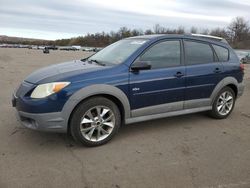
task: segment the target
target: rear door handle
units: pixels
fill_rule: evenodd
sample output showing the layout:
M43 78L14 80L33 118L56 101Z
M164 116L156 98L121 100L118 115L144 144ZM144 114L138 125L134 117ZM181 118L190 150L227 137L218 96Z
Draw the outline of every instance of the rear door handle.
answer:
M185 75L181 72L177 72L174 76L178 78L182 77L183 76Z
M214 73L220 73L221 72L220 68L215 68Z

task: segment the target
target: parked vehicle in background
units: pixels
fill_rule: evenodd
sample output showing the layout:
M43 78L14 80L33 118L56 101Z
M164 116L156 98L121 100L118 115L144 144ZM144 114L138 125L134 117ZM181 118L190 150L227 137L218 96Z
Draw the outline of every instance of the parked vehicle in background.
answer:
M244 67L234 51L224 39L212 36L176 35L148 35L129 38L114 43L86 59L64 63L43 68L29 75L21 84L13 96L12 104L16 108L22 124L26 127L36 130L59 132L69 132L77 142L89 146L96 146L106 143L113 138L121 125L160 118L204 111L208 111L211 116L217 119L227 118L233 110L236 99L242 95L244 87L243 83Z
M45 46L50 50L58 50L58 47L54 45L50 46Z
M81 46L77 46L75 45L71 47L75 48L76 50L80 50L81 48Z
M94 47L93 52L98 52L102 50L104 48L95 48Z
M84 51L89 52L93 52L95 48L89 47L85 47L81 50Z
M27 48L30 49L36 49L37 51L38 47L37 45L31 45Z
M50 48L46 47L43 49L43 53L48 54L49 54L49 49Z
M250 54L247 55L241 59L241 62L244 64L250 63Z
M0 48L6 48L6 44L0 44Z
M63 46L65 47L60 47L59 50L71 51L75 51L79 50L75 47L71 46Z
M0 44L0 47L3 48L28 48L29 46L28 45L16 44Z
M41 50L44 50L45 48L45 46L38 46L37 48Z

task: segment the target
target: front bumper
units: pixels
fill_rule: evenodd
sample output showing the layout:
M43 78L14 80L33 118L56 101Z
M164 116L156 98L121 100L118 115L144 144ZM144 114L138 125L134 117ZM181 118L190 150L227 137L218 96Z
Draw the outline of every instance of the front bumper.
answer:
M61 112L45 113L39 113L41 114L34 113L30 113L19 111L17 111L17 114L18 118L23 126L30 129L42 131L57 132L66 133L67 131L67 124L62 115Z
M32 83L23 82L19 87L13 94L12 99L12 106L16 108L17 112L17 116L23 126L32 129L41 131L58 132L67 132L67 127L68 117L64 115L60 110L64 103L62 101L53 99L53 97L42 100L34 100L24 96L31 91L35 87ZM54 98L56 97L58 96L54 96Z

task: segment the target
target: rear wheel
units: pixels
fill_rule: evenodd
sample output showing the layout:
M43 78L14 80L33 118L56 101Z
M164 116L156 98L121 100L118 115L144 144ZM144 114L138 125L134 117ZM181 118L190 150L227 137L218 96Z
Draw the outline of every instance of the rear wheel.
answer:
M117 132L120 126L121 122L121 117L120 112L118 108L115 103L108 99L103 97L93 97L81 103L73 113L70 124L71 133L74 139L78 142L84 145L89 146L96 146L101 145L106 143L113 138L113 137Z
M213 103L212 110L210 113L212 117L219 119L223 119L229 116L232 111L234 107L235 101L235 94L233 90L229 87L225 87L219 92Z

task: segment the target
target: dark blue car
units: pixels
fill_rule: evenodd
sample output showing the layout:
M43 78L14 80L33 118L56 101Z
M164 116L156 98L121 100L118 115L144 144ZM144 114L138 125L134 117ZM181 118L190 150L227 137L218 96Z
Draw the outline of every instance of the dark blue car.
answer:
M60 132L69 132L76 141L88 146L96 146L108 142L117 132L121 124L126 124L160 118L204 111L209 111L212 117L220 119L226 118L233 110L236 98L243 94L243 81L244 69L234 51L225 40L217 37L198 35L150 35L123 39L109 46L88 58L77 61L68 62L54 65L38 70L27 77L13 95L12 105L16 108L21 121L24 126L36 130Z

